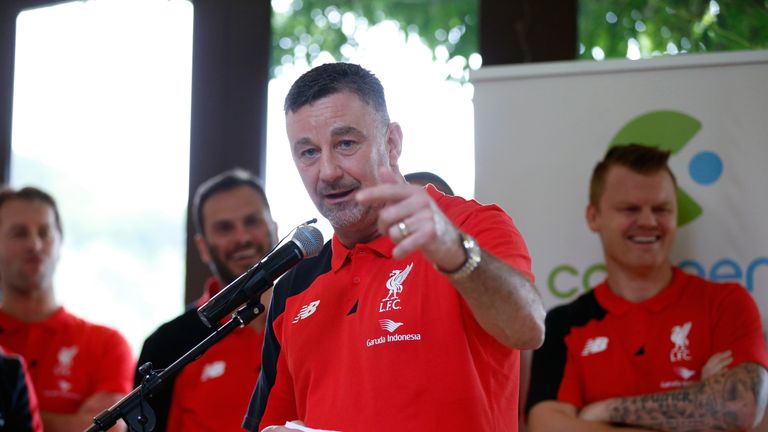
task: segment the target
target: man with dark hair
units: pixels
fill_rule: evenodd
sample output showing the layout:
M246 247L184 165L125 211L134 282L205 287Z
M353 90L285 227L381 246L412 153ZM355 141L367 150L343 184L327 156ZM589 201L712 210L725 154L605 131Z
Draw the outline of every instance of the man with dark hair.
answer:
M404 174L404 180L410 184L414 184L424 186L431 184L439 191L449 195L454 195L453 191L446 181L436 174L429 172L413 172L415 173Z
M285 105L287 132L293 158L306 189L319 211L333 225L334 235L317 257L302 262L278 282L269 312L261 373L244 425L248 430L287 430L285 422L300 421L313 428L352 431L439 430L517 431L517 412L508 408L517 404L519 349L533 349L542 342L544 311L530 271L530 260L524 241L507 214L497 207L442 194L434 188L406 184L398 166L402 142L401 126L388 120L382 85L374 75L356 64L334 63L316 67L299 78L288 93Z
M131 389L131 376L135 366L129 346L123 336L113 329L87 322L71 314L56 302L53 286L53 278L58 260L62 236L62 225L56 203L50 195L40 189L29 187L20 190L6 189L0 192L0 288L3 294L3 302L0 308L0 345L10 352L21 355L26 361L39 401L41 417L46 431L65 431L82 430L92 423L92 417L114 404Z
M197 189L192 203L192 215L197 232L195 239L200 257L209 267L213 275L207 282L203 295L180 316L162 325L145 341L139 361L139 366L149 361L155 370L167 367L216 330L203 324L196 310L223 288L260 261L271 249L277 240L277 226L272 219L268 202L261 182L249 172L241 169L232 169L203 182ZM238 431L250 396L249 384L258 379L265 318L262 314L248 326L236 330L214 345L198 359L186 366L178 375L159 387L149 402L155 412L157 423L155 431ZM262 295L262 302L268 304L271 297L271 290ZM135 384L141 384L143 377L137 370Z
M600 236L607 270L606 280L571 303L555 308L547 314L545 344L534 353L530 391L528 396L529 422L531 432L549 431L652 430L674 431L748 430L761 420L768 397L768 359L758 309L746 289L736 283L714 283L685 273L671 264L670 255L677 227L676 182L667 162L670 153L639 145L614 146L594 169L586 215L589 228Z

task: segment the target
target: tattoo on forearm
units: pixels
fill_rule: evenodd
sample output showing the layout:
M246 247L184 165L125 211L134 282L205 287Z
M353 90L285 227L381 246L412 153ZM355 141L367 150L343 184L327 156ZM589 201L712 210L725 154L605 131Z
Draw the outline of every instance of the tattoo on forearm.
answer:
M730 371L713 376L703 381L681 389L665 393L659 393L618 399L611 407L610 418L612 423L638 426L665 431L727 431L749 429L758 409L765 410L768 387L768 373L762 366L752 363L747 363L735 367Z

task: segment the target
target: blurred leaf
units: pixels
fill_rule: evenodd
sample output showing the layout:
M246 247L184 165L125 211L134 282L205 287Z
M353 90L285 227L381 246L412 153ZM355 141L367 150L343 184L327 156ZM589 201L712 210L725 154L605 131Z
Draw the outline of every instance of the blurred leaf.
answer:
M355 47L357 43L352 32L345 34L341 22L352 21L364 26L372 26L386 20L392 20L399 23L401 31L410 34L417 34L433 51L440 46L445 47L451 57L460 55L466 58L478 51L478 32L477 28L478 0L296 0L292 0L290 11L283 13L273 12L272 25L273 36L272 73L282 64L302 57L310 64L323 50L329 53L337 60L345 60L345 46Z
M592 59L592 47L600 47L607 58L625 57L631 40L636 40L641 57L671 54L768 48L768 2L763 0L580 0L578 13L579 42L583 47L579 58ZM417 36L434 51L444 46L450 57L461 56L465 58L479 51L478 30L478 9L480 0L293 0L287 12L272 12L273 46L271 64L272 74L282 63L292 63L299 58L311 64L321 52L327 52L337 60L348 60L344 53L357 46L354 32L344 33L342 21L357 23L361 27L369 27L386 20L396 21L404 33Z
M626 57L628 42L632 37L640 42L642 57L668 54L756 49L768 47L768 2L757 0L582 0L579 4L579 41L585 47L579 58L592 59L591 47L600 47L607 58ZM607 20L610 13L617 18L613 24Z

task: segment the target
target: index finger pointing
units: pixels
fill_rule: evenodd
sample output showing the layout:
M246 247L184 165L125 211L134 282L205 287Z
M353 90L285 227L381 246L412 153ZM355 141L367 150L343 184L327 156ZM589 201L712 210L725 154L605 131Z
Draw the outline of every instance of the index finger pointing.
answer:
M394 172L386 167L380 167L378 170L379 184L371 187L360 190L356 195L356 200L361 203L368 204L381 201L398 201L406 198L409 194L406 188L401 187L407 184L397 178Z

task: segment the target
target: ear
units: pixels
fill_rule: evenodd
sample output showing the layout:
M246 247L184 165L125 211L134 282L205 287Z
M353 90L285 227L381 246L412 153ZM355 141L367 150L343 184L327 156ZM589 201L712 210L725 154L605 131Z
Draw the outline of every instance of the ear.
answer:
M389 165L394 168L396 167L402 150L402 146L403 134L400 125L396 122L391 122L387 129L387 148L389 161Z
M590 230L594 232L598 232L599 226L599 220L598 222L599 214L599 210L591 203L586 206L586 220Z
M211 257L210 252L203 236L197 233L194 238L197 249L201 259L205 264L209 264L211 261Z

